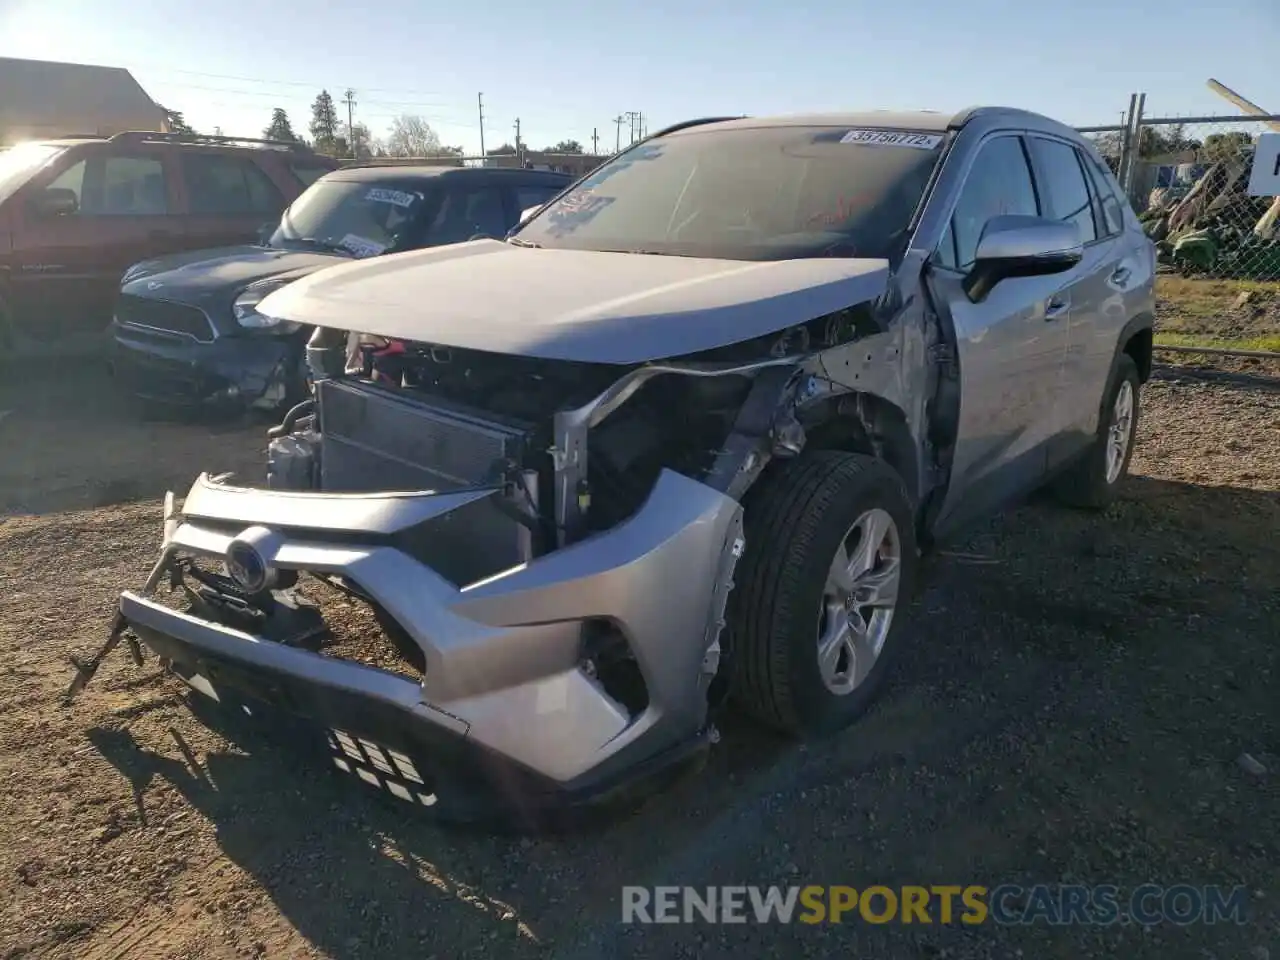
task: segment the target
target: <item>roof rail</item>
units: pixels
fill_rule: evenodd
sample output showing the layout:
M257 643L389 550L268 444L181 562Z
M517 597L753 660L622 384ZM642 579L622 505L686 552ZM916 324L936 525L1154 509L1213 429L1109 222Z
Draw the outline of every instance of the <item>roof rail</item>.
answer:
M301 142L245 137L142 131L125 131L110 137L109 142L118 143L161 142L206 145L254 145L288 149L292 151L310 153L315 152L307 145Z

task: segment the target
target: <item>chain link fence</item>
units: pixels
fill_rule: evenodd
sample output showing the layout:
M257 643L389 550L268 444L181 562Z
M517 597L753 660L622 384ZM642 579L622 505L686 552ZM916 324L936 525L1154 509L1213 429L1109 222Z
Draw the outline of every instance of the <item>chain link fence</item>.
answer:
M1260 135L1280 131L1280 119L1225 117L1167 118L1144 120L1137 125L1138 135L1125 186L1134 205L1156 245L1162 262L1183 275L1268 282L1280 282L1280 198L1251 196L1247 192L1255 146Z

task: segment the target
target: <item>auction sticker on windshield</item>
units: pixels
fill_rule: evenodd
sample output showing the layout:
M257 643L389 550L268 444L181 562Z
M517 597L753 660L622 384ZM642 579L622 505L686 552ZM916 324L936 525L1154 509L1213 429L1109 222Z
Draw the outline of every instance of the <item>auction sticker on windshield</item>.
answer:
M401 207L410 207L418 197L414 194L385 188L372 188L365 196L365 200L388 203Z
M340 245L350 251L355 257L360 258L379 255L386 250L386 246L354 234L348 234L340 240Z
M839 143L906 147L927 150L937 147L943 140L942 135L867 129L849 130L841 139Z

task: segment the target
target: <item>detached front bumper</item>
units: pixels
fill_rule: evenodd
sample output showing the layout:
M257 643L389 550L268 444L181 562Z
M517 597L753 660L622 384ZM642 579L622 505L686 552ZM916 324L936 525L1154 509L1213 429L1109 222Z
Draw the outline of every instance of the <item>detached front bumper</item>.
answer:
M124 388L139 398L177 406L242 408L260 404L274 406L282 403L302 359L304 344L298 336L251 336L196 340L188 336L112 322L109 361L114 375Z
M119 601L122 624L206 694L228 689L316 722L328 730L338 766L420 804L446 803L452 791L474 802L518 809L591 803L661 771L704 745L707 734L707 686L712 675L733 568L743 548L739 503L681 474L664 472L639 513L609 531L471 584L453 584L413 555L424 537L458 535L455 519L482 508L497 490L379 495L299 493L230 487L201 477L188 495L181 517L169 523L160 569L184 557L223 559L250 541L268 568L339 576L387 613L422 651L425 668L421 682L396 673L277 642L166 607L139 593L125 592ZM627 708L585 667L584 627L604 623L617 631L634 657L648 697L642 709Z

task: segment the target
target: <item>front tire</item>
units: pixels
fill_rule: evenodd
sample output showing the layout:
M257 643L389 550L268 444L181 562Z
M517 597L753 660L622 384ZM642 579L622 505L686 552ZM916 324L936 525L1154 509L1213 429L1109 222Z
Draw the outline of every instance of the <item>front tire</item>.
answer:
M780 465L752 494L745 512L746 549L732 594L729 627L730 694L736 704L763 723L793 735L822 735L845 728L868 709L885 678L901 631L900 602L905 602L915 581L917 554L912 505L900 476L887 464L871 456L819 450Z
M1088 451L1053 484L1052 490L1061 501L1071 506L1097 510L1104 508L1114 501L1119 485L1127 474L1133 451L1139 417L1141 379L1135 362L1128 354L1122 354L1118 359L1116 371L1107 393L1097 434Z

